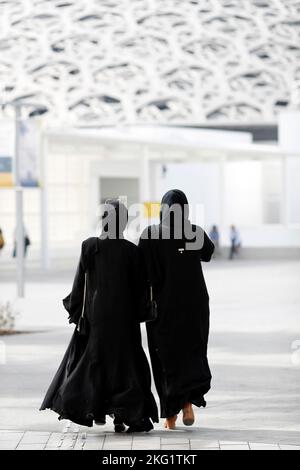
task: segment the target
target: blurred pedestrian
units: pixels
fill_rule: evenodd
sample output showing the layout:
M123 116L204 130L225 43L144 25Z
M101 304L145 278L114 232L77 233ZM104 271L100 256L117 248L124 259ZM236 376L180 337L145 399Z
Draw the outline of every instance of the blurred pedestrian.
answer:
M209 236L212 242L214 243L215 249L213 256L214 257L218 256L220 253L220 236L219 231L217 225L213 225L210 232L209 231Z
M5 242L2 230L0 227L0 254L3 249L5 245Z
M230 248L229 259L231 260L235 259L233 258L238 255L240 250L241 244L241 240L239 232L235 226L233 224L230 228Z
M24 258L25 258L27 254L28 248L31 244L31 242L27 231L24 225L23 226L24 245ZM16 257L17 255L17 239L16 230L15 228L14 237L14 244L13 255L11 256Z

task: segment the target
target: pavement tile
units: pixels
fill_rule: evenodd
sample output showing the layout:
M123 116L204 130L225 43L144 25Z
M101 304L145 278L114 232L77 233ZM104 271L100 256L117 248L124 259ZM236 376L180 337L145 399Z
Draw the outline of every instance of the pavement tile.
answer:
M0 440L4 439L5 440L13 438L21 438L25 432L23 431L7 431L1 430L0 433Z
M155 450L160 449L161 445L160 440L160 438L154 438L147 438L143 439L139 438L135 438L133 439L132 448L134 450Z
M221 450L218 446L217 448L211 447L212 448L208 447L207 448L193 449L191 450L195 450L210 451L217 451Z
M182 445L190 443L188 438L175 437L169 436L171 437L162 437L161 440L162 445L167 444L178 444Z
M45 444L44 444L30 443L32 444L28 444L18 445L19 446L15 449L18 450L44 450L45 446Z
M83 445L84 445L82 441L80 439L79 441L77 440L74 446L73 450L83 450Z
M146 439L140 438L134 438L133 440L133 444L139 445L140 444L147 445L145 446L156 445L160 445L161 443L160 438L144 438Z
M87 436L87 438L85 441L85 447L90 446L95 446L100 449L103 447L104 441L104 435L103 437L97 436Z
M15 450L16 446L17 448L17 443L13 443L9 441L7 442L6 443L5 441L0 443L0 450Z
M219 441L219 444L222 445L248 445L248 442L246 441L232 441L234 440L228 441L229 440L225 441L221 441L223 440Z
M18 444L22 438L24 433L21 433L21 434L10 436L9 435L1 436L0 441L0 445L7 442L10 442Z
M161 446L161 450L190 450L190 448L188 444L169 444L167 445L163 445Z
M130 439L121 439L115 440L117 439L111 439L107 437L104 440L103 447L104 449L110 447L116 447L120 446L122 448L131 448L133 440L133 438L134 437L130 436Z
M131 449L133 440L133 436L132 435L120 434L116 434L114 435L110 435L105 437L103 445L103 450L115 450L119 448L123 450L127 449Z
M46 445L45 449L47 450L51 448L55 448L57 449L59 444L61 444L62 440L62 434L60 433L51 433L51 434L46 444Z
M91 444L87 443L86 443L82 449L83 450L94 450L101 451L102 449L102 445L98 445L95 443L96 444L89 443Z
M277 444L273 444L255 443L249 443L249 446L251 450L280 450L280 448Z
M191 446L191 448L195 450L205 448L219 448L219 442L215 440L213 441L208 441L202 440L192 439L190 440Z
M49 432L45 433L33 432L25 432L25 433L20 441L19 445L28 444L46 444L49 439L51 433Z
M60 445L61 450L69 450L73 449L74 446L76 442L76 435L66 435L62 442L61 443L61 447Z
M86 438L84 439L81 437L83 436L82 433L77 433L77 435L74 446L74 450L82 450L84 445L86 442Z
M103 450L131 450L131 445L125 445L127 446L123 445L122 446L118 445L104 445L103 448ZM83 451L85 448L84 446L84 448Z
M300 450L300 444L299 446L291 445L283 445L279 444L280 449L283 450Z
M132 450L160 450L161 448L160 444L146 445L134 444L133 443Z
M232 445L220 445L220 449L223 450L250 450L248 445L238 445L240 444L235 445L231 444Z

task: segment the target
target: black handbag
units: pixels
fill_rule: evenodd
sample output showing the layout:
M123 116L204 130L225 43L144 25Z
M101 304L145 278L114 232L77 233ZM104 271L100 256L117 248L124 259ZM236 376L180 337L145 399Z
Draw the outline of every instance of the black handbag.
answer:
M88 334L88 322L85 313L86 296L87 284L87 273L85 273L84 286L83 303L81 315L78 322L76 329L79 334L84 336Z
M151 284L149 286L149 299L146 306L145 318L144 319L145 322L149 322L157 320L158 316L158 312L157 303L154 299L153 296L153 288Z

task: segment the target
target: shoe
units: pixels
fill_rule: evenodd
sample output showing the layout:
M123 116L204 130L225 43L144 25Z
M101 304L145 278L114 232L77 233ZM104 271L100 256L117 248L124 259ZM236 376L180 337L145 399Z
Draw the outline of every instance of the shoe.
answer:
M125 423L118 423L120 424L115 424L114 426L114 430L116 433L120 433L125 432L126 428L124 424Z
M153 429L153 425L150 420L151 419L146 419L136 424L130 425L126 432L126 433L141 432L148 432L152 430Z
M184 405L183 412L183 424L187 426L189 426L193 425L195 420L192 405L191 403L186 403L186 405Z
M125 431L126 429L126 428L123 422L115 418L114 421L114 431L117 433L121 433Z
M177 414L166 419L164 426L167 429L174 430L176 427Z

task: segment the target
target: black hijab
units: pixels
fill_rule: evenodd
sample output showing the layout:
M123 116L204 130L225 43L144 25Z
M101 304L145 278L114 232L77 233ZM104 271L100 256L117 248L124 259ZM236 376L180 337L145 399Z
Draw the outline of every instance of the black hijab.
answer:
M161 227L165 230L170 230L170 236L177 238L181 238L185 232L186 226L190 226L189 217L189 207L188 200L184 192L178 189L174 189L168 191L163 197L161 202L160 219L160 223Z
M128 211L126 207L120 200L116 199L108 199L105 203L103 208L102 223L102 232L100 238L105 238L116 239L124 237L123 233L127 225L128 219Z

